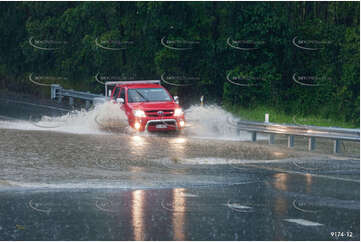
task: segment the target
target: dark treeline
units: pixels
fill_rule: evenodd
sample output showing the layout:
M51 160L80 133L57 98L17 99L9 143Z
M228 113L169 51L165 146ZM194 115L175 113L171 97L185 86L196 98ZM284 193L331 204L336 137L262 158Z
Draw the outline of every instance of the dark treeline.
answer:
M49 93L49 88L39 87L29 81L30 73L35 81L43 83L59 83L64 87L101 93L104 88L94 77L101 82L109 80L163 79L172 93L180 96L182 100L190 100L205 95L207 100L219 103L249 107L259 105L272 106L287 113L301 115L318 114L326 118L334 118L358 124L360 117L360 72L359 45L360 41L359 2L14 2L1 2L0 7L1 46L0 51L0 88L42 96ZM165 82L178 84L173 87Z

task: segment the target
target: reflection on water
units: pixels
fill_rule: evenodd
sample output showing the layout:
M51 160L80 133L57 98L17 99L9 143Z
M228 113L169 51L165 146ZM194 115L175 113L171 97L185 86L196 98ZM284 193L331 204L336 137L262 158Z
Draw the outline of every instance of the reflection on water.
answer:
M280 225L282 224L282 220L287 216L288 209L286 200L280 197L277 197L274 201L273 207L272 208L276 223L274 223L275 225L275 231L274 229L275 235L275 240L285 240L284 235L282 232L283 228Z
M306 181L306 192L309 193L311 192L312 180L312 175L308 173L305 175Z
M185 240L184 229L185 216L186 206L186 199L184 196L185 189L181 188L175 188L177 189L173 189L173 204L174 204L172 217L173 229L173 240Z
M177 144L182 144L186 143L186 139L181 137L177 137L179 138L176 138L170 141L170 143Z
M184 158L184 154L186 153L185 147L187 139L178 137L170 140L169 139L169 144L171 149L171 153L169 154L172 161L172 162L177 163L179 162L182 163L182 159ZM177 172L182 173L184 173L184 170L180 169L181 170L177 169Z
M277 196L273 203L272 210L275 217L276 222L275 225L275 240L285 240L284 235L282 232L282 228L283 229L280 225L282 223L282 219L284 219L287 215L288 211L287 200L286 200L282 197L278 195ZM287 184L288 178L289 180L289 175L285 173L278 173L273 175L274 179L273 186L277 189L281 191L287 191L288 187Z
M133 228L134 240L140 241L138 240L145 240L145 233L144 229L145 229L144 223L144 219L145 215L144 213L145 193L143 190L137 190L132 192L132 226Z
M275 214L281 217L283 217L287 214L287 210L288 206L287 205L287 201L284 199L280 197L277 197L274 202L274 209L273 209Z
M145 137L139 136L140 135L135 135L131 137L130 141L131 153L136 154L134 155L144 154L148 143L145 141Z
M146 232L145 219L147 214L151 212L146 210L145 204L149 203L146 195L147 191L141 190L136 190L131 193L132 204L131 205L131 216L133 235L133 239L137 241L146 239ZM171 215L172 221L173 236L173 240L185 240L185 228L186 202L186 198L184 195L186 189L182 188L176 188L172 190L171 203L173 207L170 211L172 211Z
M279 159L287 157L287 154L286 154L282 152L273 152L274 157Z
M276 189L284 191L287 191L287 183L288 177L289 175L285 173L278 173L273 176L275 178L273 184Z

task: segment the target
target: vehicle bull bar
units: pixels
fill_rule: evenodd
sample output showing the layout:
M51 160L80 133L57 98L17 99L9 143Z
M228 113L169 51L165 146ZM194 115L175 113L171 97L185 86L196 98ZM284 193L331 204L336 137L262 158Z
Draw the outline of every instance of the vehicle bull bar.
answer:
M145 125L145 130L149 131L148 130L148 128L149 124L153 123L164 122L175 122L176 130L178 130L178 126L177 121L176 119L157 119L155 120L148 120L146 126Z

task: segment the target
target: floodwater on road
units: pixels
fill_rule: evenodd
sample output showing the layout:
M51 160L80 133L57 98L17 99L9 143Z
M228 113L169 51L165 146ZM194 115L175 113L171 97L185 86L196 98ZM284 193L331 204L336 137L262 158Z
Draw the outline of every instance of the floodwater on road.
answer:
M105 106L89 111L80 111L65 115L45 117L30 109L22 121L7 112L0 113L3 118L0 123L0 240L360 240L359 158L294 151L290 149L245 142L248 138L247 134L235 135L229 115L217 107L202 108L193 107L187 116L194 124L183 134L162 134L134 133L123 127L121 132L112 132L99 126L115 106ZM125 117L113 115L113 119L121 120ZM38 119L29 120L29 114Z

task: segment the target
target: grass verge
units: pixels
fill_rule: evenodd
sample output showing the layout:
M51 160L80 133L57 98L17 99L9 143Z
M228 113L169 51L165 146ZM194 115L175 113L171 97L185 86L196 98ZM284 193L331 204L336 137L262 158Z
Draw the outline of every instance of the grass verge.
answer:
M331 127L354 128L358 128L360 127L351 123L338 120L331 119L327 119L314 115L305 116L295 115L290 115L278 110L274 107L258 106L255 108L247 108L236 106L225 105L226 110L243 119L251 121L255 121L264 122L265 120L265 114L268 113L269 115L269 121L275 123L281 123L294 124L307 125L320 126Z

